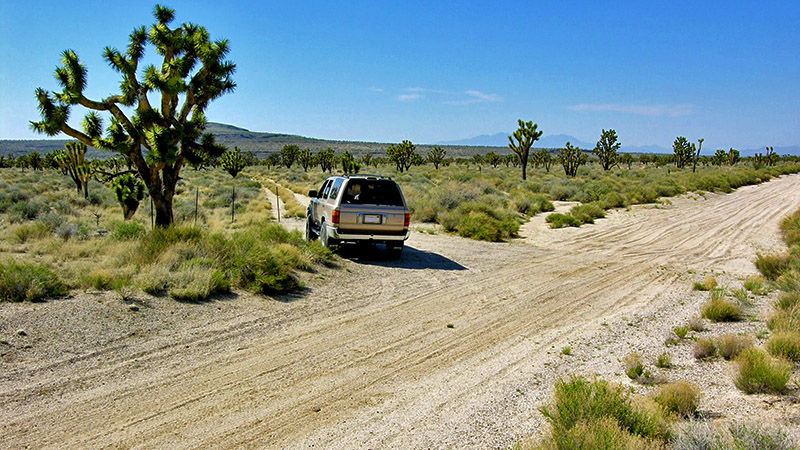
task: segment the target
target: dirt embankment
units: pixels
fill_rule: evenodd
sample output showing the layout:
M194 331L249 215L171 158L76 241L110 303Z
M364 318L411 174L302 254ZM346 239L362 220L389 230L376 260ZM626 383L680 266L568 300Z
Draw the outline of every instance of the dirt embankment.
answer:
M296 297L272 300L239 295L201 304L182 304L164 299L149 299L135 312L111 294L88 293L44 304L0 304L0 368L0 440L6 448L474 448L503 447L545 428L538 410L548 398L554 379L574 373L597 373L621 381L619 358L655 339L663 349L664 331L697 312L701 296L690 291L692 278L713 271L730 282L756 272L751 262L758 250L778 247L778 221L800 207L800 176L793 175L724 195L677 199L667 205L636 207L579 229L549 230L540 217L523 226L521 239L505 244L481 243L451 236L413 233L400 261L385 260L381 251L365 255L346 249L339 267L309 275L306 292ZM701 406L711 416L733 416L743 411L780 420L800 416L795 404L765 410L762 398L741 396L720 377ZM692 373L693 361L679 356L673 376ZM572 346L572 356L561 355L563 346ZM725 409L739 403L741 411Z

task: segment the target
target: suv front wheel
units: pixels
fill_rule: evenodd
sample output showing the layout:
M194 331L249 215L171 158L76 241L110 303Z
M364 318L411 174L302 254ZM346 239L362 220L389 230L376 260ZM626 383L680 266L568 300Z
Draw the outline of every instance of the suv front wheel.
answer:
M314 230L312 224L312 220L310 216L307 219L305 232L306 240L310 242L315 240L318 238L317 234Z

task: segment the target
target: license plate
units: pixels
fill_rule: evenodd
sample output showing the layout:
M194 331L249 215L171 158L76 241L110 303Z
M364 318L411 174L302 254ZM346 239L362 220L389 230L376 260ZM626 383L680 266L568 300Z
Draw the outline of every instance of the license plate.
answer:
M364 218L364 223L373 224L380 224L381 222L381 216L379 215L365 215Z

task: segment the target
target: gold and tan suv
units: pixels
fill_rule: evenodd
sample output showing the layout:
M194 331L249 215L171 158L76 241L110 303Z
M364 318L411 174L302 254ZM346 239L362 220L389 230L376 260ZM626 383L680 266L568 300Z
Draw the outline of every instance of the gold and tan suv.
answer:
M307 216L306 237L309 241L319 237L322 244L331 249L337 249L341 243L384 243L389 254L396 258L401 256L405 241L409 236L410 213L401 190L397 183L387 177L368 175L344 175L327 178L319 190L309 190L310 203Z

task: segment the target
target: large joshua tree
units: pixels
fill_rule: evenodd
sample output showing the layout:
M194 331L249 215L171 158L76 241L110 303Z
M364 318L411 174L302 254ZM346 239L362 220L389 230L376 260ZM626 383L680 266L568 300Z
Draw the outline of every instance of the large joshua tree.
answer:
M522 168L522 179L526 181L526 171L530 150L534 142L538 140L542 135L542 131L537 130L538 126L531 121L525 122L520 119L518 120L519 128L509 137L509 148L518 156L520 164Z
M158 226L169 226L173 221L172 203L181 169L187 164L201 165L220 156L226 148L215 144L213 134L204 133L206 126L205 110L210 102L235 88L232 78L236 65L224 59L229 49L227 40L212 41L205 27L187 23L173 29L169 27L175 16L173 9L157 5L154 11L156 22L147 31L144 26L133 29L126 53L107 46L102 54L110 66L121 75L120 93L100 100L89 99L83 94L87 83L87 69L73 50L63 51L62 66L55 70L56 79L62 88L62 92L49 92L39 87L36 91L42 121L31 123L33 130L52 136L64 133L87 145L119 153L128 158L144 182L153 202ZM139 65L150 44L163 59L161 66L149 65L140 72ZM82 122L82 130L74 129L68 122L72 107L78 105L89 110ZM104 128L104 115L110 115L110 123Z

